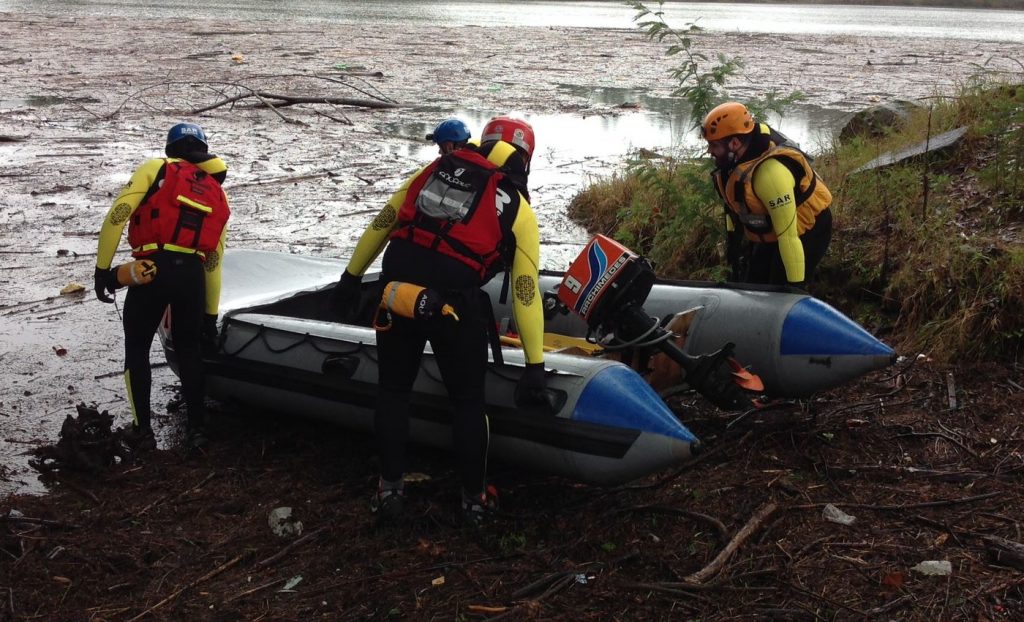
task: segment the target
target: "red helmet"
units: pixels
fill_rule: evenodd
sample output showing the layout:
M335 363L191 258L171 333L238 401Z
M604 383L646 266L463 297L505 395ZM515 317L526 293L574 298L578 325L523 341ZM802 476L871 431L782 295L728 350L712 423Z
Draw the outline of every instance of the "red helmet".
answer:
M499 116L490 120L483 129L481 137L481 143L491 142L489 141L502 140L515 146L524 151L527 160L531 159L535 146L535 137L533 127L524 120L503 116Z

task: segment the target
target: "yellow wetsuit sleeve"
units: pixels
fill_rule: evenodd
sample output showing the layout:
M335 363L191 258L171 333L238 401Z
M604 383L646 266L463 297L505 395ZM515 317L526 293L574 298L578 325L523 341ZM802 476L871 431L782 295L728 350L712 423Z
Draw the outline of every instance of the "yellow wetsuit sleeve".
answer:
M787 282L798 283L805 281L805 259L797 221L795 178L786 166L774 158L768 158L757 167L753 177L753 191L768 210L774 232L778 239L779 250L786 272Z
M516 247L513 259L510 289L513 299L513 313L527 363L544 363L543 347L544 327L543 302L539 289L539 257L540 251L539 232L535 214L527 201L520 194L520 205L512 229L516 242Z
M133 174L129 181L121 190L104 219L100 230L96 266L101 269L109 269L111 265L125 227L131 216L139 206L155 182L164 163L164 159L151 159L143 163Z
M212 315L217 315L219 310L219 303L221 291L221 269L226 245L227 231L227 226L225 226L215 251L207 254L204 265L205 273L205 313ZM212 175L222 174L220 179L226 176L227 166L218 156L196 164L199 168ZM226 192L224 193L225 201L230 205Z
M412 182L422 171L422 168L406 180L402 185L389 199L380 212L376 215L368 228L364 231L359 240L346 268L347 273L362 277L370 264L378 257L385 247L391 233L397 225L397 217Z
M224 255L227 233L226 225L214 253L208 253L204 264L205 274L205 313L212 315L217 315L219 310L219 303L221 291L221 284L222 260Z

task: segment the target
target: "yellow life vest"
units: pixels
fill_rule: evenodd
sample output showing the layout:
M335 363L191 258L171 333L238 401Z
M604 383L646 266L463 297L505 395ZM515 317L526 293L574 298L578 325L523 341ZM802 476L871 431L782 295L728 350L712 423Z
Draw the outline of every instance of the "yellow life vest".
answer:
M728 179L717 173L713 176L717 191L725 202L727 207L741 224L748 239L760 243L777 241L767 209L754 192L752 178L758 166L768 158L774 158L784 165L792 173L796 183L796 206L798 225L798 235L802 235L814 226L816 216L831 204L832 196L823 181L819 179L803 152L790 146L771 143L771 147L755 159L738 164L729 172Z

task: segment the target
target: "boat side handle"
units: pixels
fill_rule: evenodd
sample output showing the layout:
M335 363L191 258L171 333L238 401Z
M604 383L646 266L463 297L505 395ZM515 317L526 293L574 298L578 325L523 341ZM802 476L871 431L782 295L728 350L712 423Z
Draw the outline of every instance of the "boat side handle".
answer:
M351 354L329 354L325 358L321 366L321 371L323 375L330 378L343 379L347 380L352 378L358 368L360 363L360 359L357 355Z

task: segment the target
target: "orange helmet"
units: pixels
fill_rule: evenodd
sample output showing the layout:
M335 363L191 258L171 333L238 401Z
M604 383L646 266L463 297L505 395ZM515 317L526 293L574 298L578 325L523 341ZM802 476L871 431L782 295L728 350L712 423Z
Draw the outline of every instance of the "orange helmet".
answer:
M497 140L501 140L511 144L524 151L527 162L531 159L535 146L535 137L533 127L524 120L505 116L499 116L490 120L483 129L481 137L481 143Z
M756 124L752 116L743 104L736 102L727 102L717 106L708 113L702 125L702 135L708 142L726 138L736 135L750 134L754 129Z

